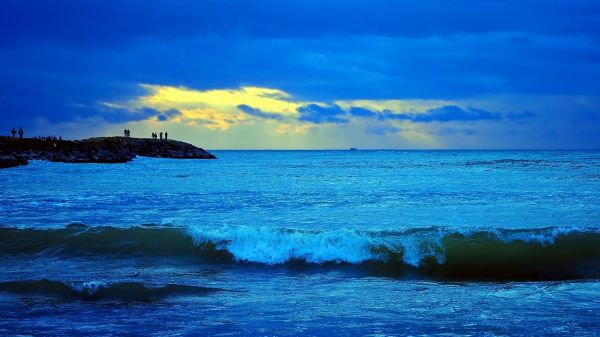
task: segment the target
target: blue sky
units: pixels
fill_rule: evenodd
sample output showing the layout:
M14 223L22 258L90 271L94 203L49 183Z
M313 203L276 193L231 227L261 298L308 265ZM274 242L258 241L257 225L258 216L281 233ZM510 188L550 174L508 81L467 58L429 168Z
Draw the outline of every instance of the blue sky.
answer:
M5 0L0 3L0 112L5 130L22 125L30 135L57 134L70 138L120 134L122 128L129 127L135 136L146 137L153 131L168 131L174 137L211 149L240 148L504 148L600 148L600 4L596 1L309 1L47 1Z

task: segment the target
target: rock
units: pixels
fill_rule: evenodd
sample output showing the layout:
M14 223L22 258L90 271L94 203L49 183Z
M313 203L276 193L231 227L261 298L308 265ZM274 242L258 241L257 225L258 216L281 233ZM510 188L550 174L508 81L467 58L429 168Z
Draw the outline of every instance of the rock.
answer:
M28 161L25 157L17 156L0 156L0 168L7 168L19 166L23 165L27 165Z
M7 137L0 137L0 168L13 167L26 164L29 159L71 163L122 163L130 161L138 156L184 159L217 159L212 154L191 144L173 140L160 140L117 137L102 137L73 141L49 141L26 138L21 140Z

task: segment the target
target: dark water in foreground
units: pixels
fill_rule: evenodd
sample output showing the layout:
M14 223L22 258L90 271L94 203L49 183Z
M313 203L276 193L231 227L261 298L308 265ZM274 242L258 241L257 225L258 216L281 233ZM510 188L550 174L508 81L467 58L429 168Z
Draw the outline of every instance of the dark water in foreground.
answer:
M600 152L454 151L411 152L391 151L223 151L217 161L184 161L140 158L131 163L112 165L33 162L30 166L0 171L0 335L264 335L546 335L600 335Z

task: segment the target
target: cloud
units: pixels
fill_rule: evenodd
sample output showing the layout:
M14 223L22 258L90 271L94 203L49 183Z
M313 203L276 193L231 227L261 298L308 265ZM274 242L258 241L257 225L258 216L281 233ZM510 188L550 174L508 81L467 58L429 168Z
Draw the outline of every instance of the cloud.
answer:
M529 1L518 8L497 2L469 1L451 5L435 1L421 3L361 2L348 6L338 0L322 4L312 1L300 2L252 1L244 4L214 1L179 1L175 4L162 0L151 2L110 0L94 3L71 0L58 0L50 4L40 1L0 1L0 117L8 123L28 123L37 118L58 122L97 117L98 110L76 108L77 104L91 106L100 101L121 101L138 96L145 90L137 83L151 83L163 86L193 88L204 91L214 88L237 88L250 86L279 89L305 100L324 102L362 98L380 101L398 99L446 100L451 105L457 101L497 94L520 94L586 96L600 96L598 57L600 49L597 25L598 5L588 1L558 1L549 6L537 1ZM324 8L345 12L347 20L333 22ZM499 13L490 20L479 20L477 13ZM277 14L289 11L306 15L292 18ZM267 113L266 108L238 101ZM404 25L394 25L400 16ZM508 106L504 111L521 111ZM400 114L404 110L387 108ZM266 98L277 93L263 93Z
M128 107L117 105L108 104L104 103L104 104L89 106L79 106L77 107L80 112L80 117L77 118L78 121L93 121L114 124L119 124L149 120L160 121L166 121L181 114L177 109L171 109L166 111L162 111L149 107L144 106L140 107Z
M274 0L253 0L241 2L232 0L206 1L180 0L175 3L164 0L149 1L135 0L130 1L106 0L99 3L91 3L74 0L56 0L51 2L30 0L0 1L0 22L3 22L2 37L5 43L23 40L35 41L41 38L64 43L91 44L114 44L129 40L153 37L168 39L207 34L235 34L261 38L316 38L335 35L376 35L390 37L440 36L500 31L533 32L551 35L571 35L594 34L597 29L598 5L592 0L554 0L551 7L542 1L526 1L516 6L503 2L473 0L452 4L442 0L426 0L410 3L390 1L356 1L349 5L343 0L322 1L312 0L285 2ZM345 20L331 20L331 13L335 13ZM284 13L294 13L294 15L280 15Z
M145 89L146 93L124 102L112 102L112 106L119 107L123 106L130 110L138 110L146 107L158 111L156 120L161 121L172 120L192 125L196 125L215 130L228 130L231 126L251 123L251 117L257 117L265 119L281 120L299 115L296 109L304 103L297 102L287 93L277 89L257 87L243 87L235 89L218 89L200 90L183 87L168 86L160 85L142 84L141 87Z
M506 114L506 118L513 121L519 121L533 118L537 115L529 111L525 111L523 112L510 112Z
M411 121L419 123L440 122L469 122L485 120L496 121L501 120L501 114L496 113L477 108L469 107L465 109L454 105L449 105L438 108L430 109L421 114L415 114L411 116Z
M393 111L389 109L384 109L380 111L368 109L368 108L352 106L349 110L349 114L353 116L375 118L383 121L387 120L408 121L416 123L444 122L470 122L486 120L493 121L500 121L502 117L499 113L492 112L477 108L471 107L463 108L456 105L447 105L421 110L416 106L411 106L402 102L395 103L400 109L404 110L411 109L408 111ZM376 105L376 102L371 101L369 105Z
M7 125L35 126L40 119L48 129L51 125L146 123L180 124L186 128L195 128L218 139L230 131L260 138L265 130L291 135L295 129L338 140L340 129L356 131L351 138L384 132L390 145L408 132L393 132L394 128L411 131L417 138L432 134L451 143L451 133L438 132L442 125L466 123L482 138L489 137L489 144L533 144L537 146L598 146L600 95L598 59L600 54L599 4L594 0L525 1L516 6L508 2L468 0L450 4L442 0L427 0L411 2L377 1L326 1L310 0L294 2L270 0L140 1L21 0L0 2L0 119ZM555 130L560 137L545 137L549 129ZM345 20L331 20L333 11ZM515 132L524 134L516 143ZM504 96L500 105L494 98ZM261 131L251 134L252 126ZM282 139L272 138L274 145Z
M350 115L357 117L374 117L378 114L377 113L366 108L360 107L352 106L349 111Z
M219 130L228 130L230 126L248 124L258 119L289 123L336 124L349 124L358 119L382 122L391 121L408 123L501 121L501 114L473 107L464 108L457 105L442 105L437 101L405 101L399 100L389 101L365 100L334 103L320 102L309 103L298 99L287 92L278 89L257 87L241 87L237 89L219 89L199 90L190 88L159 85L143 84L146 93L126 102L104 102L104 108L114 108L113 115L125 109L131 113L124 115L132 120L152 119L158 121L172 120ZM395 130L397 126L389 125L380 129L388 133ZM388 107L400 109L400 111L393 111L386 108L378 111L378 107ZM512 114L510 118L525 118L526 116Z
M255 116L260 118L269 119L282 120L283 116L280 114L263 112L262 110L255 108L245 104L241 104L237 106L240 110L249 115Z
M142 107L138 109L126 110L122 109L108 110L113 113L104 115L104 119L110 122L121 122L119 123L134 121L138 121L150 119L154 118L159 119L163 118L168 119L168 116L174 113L177 113L176 110L172 112L170 111L164 113L155 109L147 107ZM105 117L110 115L118 117L118 119L112 118L108 119Z
M406 113L397 113L390 111L392 110L384 109L379 116L379 119L384 120L391 120L408 121L412 121L414 117L410 114Z
M328 106L324 106L316 104L309 104L298 108L298 112L300 113L299 119L300 121L309 122L317 124L326 123L345 124L350 121L344 116L346 113L341 107L335 104Z
M157 115L157 120L162 122L167 121L176 117L181 116L181 112L176 109L170 109L168 110L163 112Z
M379 142L385 139L392 144L409 144L414 147L437 148L448 146L453 148L476 147L502 147L497 145L500 140L507 146L518 148L520 144L533 144L532 147L549 147L543 145L551 141L555 144L568 144L571 148L581 140L586 140L588 147L598 143L590 136L597 131L597 123L587 123L596 115L587 113L590 107L597 106L599 102L588 97L581 97L576 100L565 96L550 105L544 104L551 98L519 97L518 113L494 112L516 107L511 104L516 98L484 98L477 100L414 100L392 99L335 100L331 101L308 100L280 89L251 86L223 89L195 89L189 87L143 84L144 93L123 101L101 103L102 116L113 124L131 121L157 123L182 124L208 130L215 139L225 139L231 134L242 134L239 139L247 137L266 137L265 132L272 132L267 140L280 144L304 144L318 135L323 147L331 147L342 142L342 136L348 139L361 139L371 146L381 148L389 147ZM550 139L545 136L550 128L559 131L560 137ZM542 117L529 111L551 109ZM561 112L572 108L575 101L578 105L569 116ZM504 123L504 121L528 121L527 126L522 123ZM574 128L579 128L580 132L573 132ZM87 105L80 109L91 109ZM310 137L302 138L310 132ZM530 139L535 139L537 143L532 143Z
M259 87L244 86L237 89L217 89L201 90L184 87L179 87L162 85L142 84L141 86L146 89L148 94L138 98L139 103L161 108L169 108L175 105L182 108L195 108L200 106L220 108L228 110L232 109L237 110L239 105L247 105L266 112L277 113L284 115L297 115L296 109L301 103L292 101L289 94L281 90L269 88Z

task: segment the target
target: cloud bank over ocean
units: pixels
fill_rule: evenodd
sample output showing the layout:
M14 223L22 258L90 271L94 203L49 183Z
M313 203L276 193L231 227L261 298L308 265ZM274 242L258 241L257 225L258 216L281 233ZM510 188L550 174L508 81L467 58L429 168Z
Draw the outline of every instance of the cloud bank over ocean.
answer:
M84 3L66 0L53 2L27 1L5 1L0 4L0 114L8 127L23 125L31 133L61 133L65 138L114 133L127 126L140 136L157 129L170 129L180 138L214 148L344 148L351 146L382 148L599 148L600 142L595 135L600 132L600 65L599 22L600 6L591 0L555 1L551 5L538 1L525 1L518 4L469 1L449 4L438 1L403 3L386 1L343 3L255 1L176 1Z

